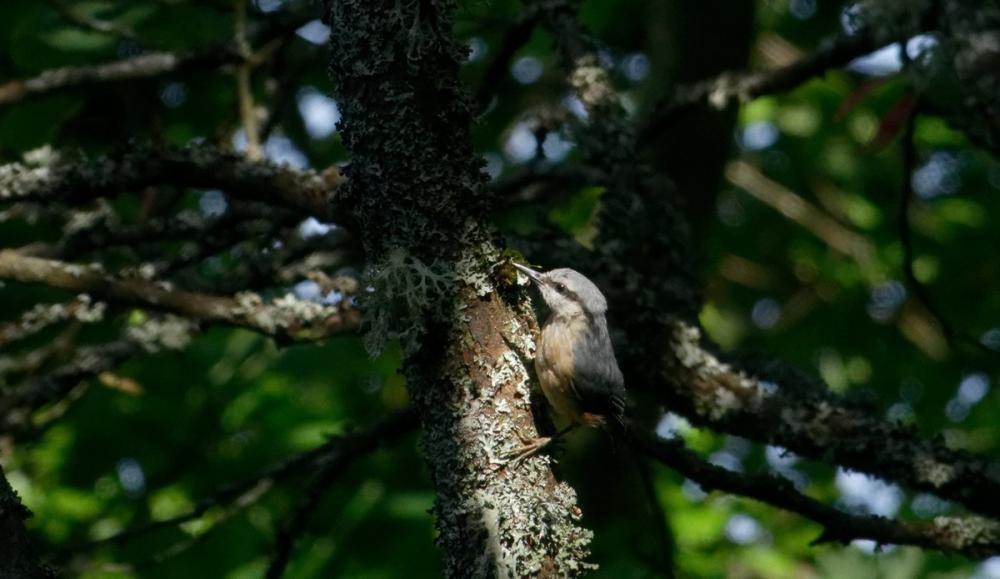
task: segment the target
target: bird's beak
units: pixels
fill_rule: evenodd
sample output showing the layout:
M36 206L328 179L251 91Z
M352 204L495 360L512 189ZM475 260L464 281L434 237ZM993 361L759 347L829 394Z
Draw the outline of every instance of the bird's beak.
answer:
M533 281L538 284L542 284L543 282L542 274L525 266L516 263L512 263L513 266L526 275Z

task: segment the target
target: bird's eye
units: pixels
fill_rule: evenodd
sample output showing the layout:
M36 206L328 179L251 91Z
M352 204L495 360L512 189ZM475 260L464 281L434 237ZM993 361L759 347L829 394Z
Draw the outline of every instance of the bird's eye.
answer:
M566 287L565 285L560 283L555 283L555 288L558 292L562 293L566 291Z

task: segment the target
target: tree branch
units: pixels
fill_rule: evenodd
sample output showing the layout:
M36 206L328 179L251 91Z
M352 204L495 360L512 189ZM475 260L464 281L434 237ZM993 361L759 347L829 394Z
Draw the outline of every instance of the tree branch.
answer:
M129 190L137 190L150 185L164 185L224 190L234 197L285 206L324 221L332 220L331 200L342 180L335 169L323 175L310 171L300 171L266 161L252 161L238 154L226 152L210 146L195 146L181 149L132 146L129 151L94 159L66 158L50 153L37 153L29 163L16 163L0 166L0 201L21 201L54 200L77 204Z
M266 236L273 232L300 222L302 214L259 203L236 202L229 204L224 214L218 218L204 217L199 211L183 210L173 214L150 218L135 224L119 223L117 213L106 219L83 227L74 227L72 221L86 220L86 216L77 212L69 217L70 223L63 227L63 237L55 244L32 244L18 249L22 254L56 259L71 260L87 254L114 248L134 248L171 241L198 241L199 249L191 259L197 259L255 237ZM165 257L158 261L168 261ZM250 205L255 205L252 211Z
M754 499L801 515L823 526L823 532L812 544L832 542L847 544L856 539L867 539L882 544L908 545L961 554L973 558L986 558L1000 553L1000 523L977 517L939 517L931 522L900 521L872 515L857 515L846 513L798 492L789 480L777 475L739 473L708 463L684 447L682 442L658 440L638 427L629 429L630 442L644 453L698 484L706 491L717 490Z
M788 91L832 69L841 67L853 60L880 48L869 34L859 34L854 36L840 36L823 44L819 49L796 62L771 71L725 73L715 78L674 87L670 95L656 105L639 137L640 142L644 142L664 130L677 116L697 107L709 106L720 111L736 103L745 103L764 95Z
M195 320L247 328L283 340L314 340L358 329L359 314L355 309L323 305L298 299L290 294L265 305L257 294L247 293L226 297L203 294L165 287L162 283L137 279L115 279L94 266L84 266L58 261L24 256L12 250L0 250L0 280L10 280L25 283L38 283L61 289L93 295L116 304L141 307L175 314Z

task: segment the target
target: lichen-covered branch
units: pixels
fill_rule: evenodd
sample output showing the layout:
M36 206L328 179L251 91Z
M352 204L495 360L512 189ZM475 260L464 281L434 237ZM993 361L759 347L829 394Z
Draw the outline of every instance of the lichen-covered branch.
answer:
M1000 518L1000 505L990 498L1000 494L1000 464L969 453L949 449L942 443L924 439L912 428L889 423L851 406L827 392L821 384L811 383L800 374L773 364L756 372L756 376L725 363L702 346L698 329L679 321L673 323L674 334L660 358L663 364L660 381L668 380L669 387L656 390L671 409L682 413L699 423L727 432L787 448L801 455L891 480L913 489L929 492L965 505L971 511Z
M711 464L685 448L682 442L659 440L635 427L629 431L630 440L641 451L698 484L706 491L717 490L754 499L801 515L823 526L823 532L812 544L832 542L847 544L856 539L868 539L880 544L910 545L966 555L975 558L984 558L1000 554L1000 522L977 517L939 517L929 522L917 522L896 520L874 515L855 515L837 509L799 492L789 480L777 475L739 473Z
M86 293L115 304L140 307L171 313L199 321L243 327L283 340L314 340L357 329L359 318L357 311L347 307L328 306L301 300L290 294L266 304L258 294L245 293L230 297L217 296L175 289L164 283L142 279L122 279L109 276L98 267L25 256L13 250L0 250L0 279L26 283L36 283L80 293Z
M525 362L534 354L531 329L534 320L522 288L510 286L495 239L487 224L492 200L471 145L472 104L458 83L458 71L465 49L451 37L453 0L407 0L399 2L331 0L331 67L337 80L336 95L343 117L341 136L352 158L341 197L341 210L352 214L370 266L366 278L375 291L365 299L369 346L376 349L390 337L401 339L406 355L404 369L409 393L422 422L424 451L436 489L435 514L447 577L574 577L585 573L590 533L577 525L580 515L573 489L555 480L546 457L534 457L513 468L502 468L503 454L522 444L519 438L536 435L530 408L530 376Z
M102 302L94 302L88 294L82 294L65 303L47 304L39 304L27 311L17 320L0 325L0 347L5 347L14 342L33 335L53 325L69 320L73 320L84 323L97 321L103 318L106 305Z
M53 200L71 204L79 204L101 197L107 197L153 185L220 189L237 198L264 202L293 209L325 221L332 219L331 199L342 180L334 170L323 175L310 171L301 171L266 161L252 161L238 154L224 151L210 146L193 146L181 149L135 145L117 154L90 159L79 156L64 156L48 150L36 151L23 162L0 166L0 202Z

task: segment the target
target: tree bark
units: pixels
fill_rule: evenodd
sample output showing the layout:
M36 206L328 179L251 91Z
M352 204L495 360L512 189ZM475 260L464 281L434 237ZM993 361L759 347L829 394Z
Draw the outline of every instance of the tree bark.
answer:
M23 522L32 515L21 502L15 491L11 488L0 466L0 579L47 579L53 576L41 565L35 555Z

